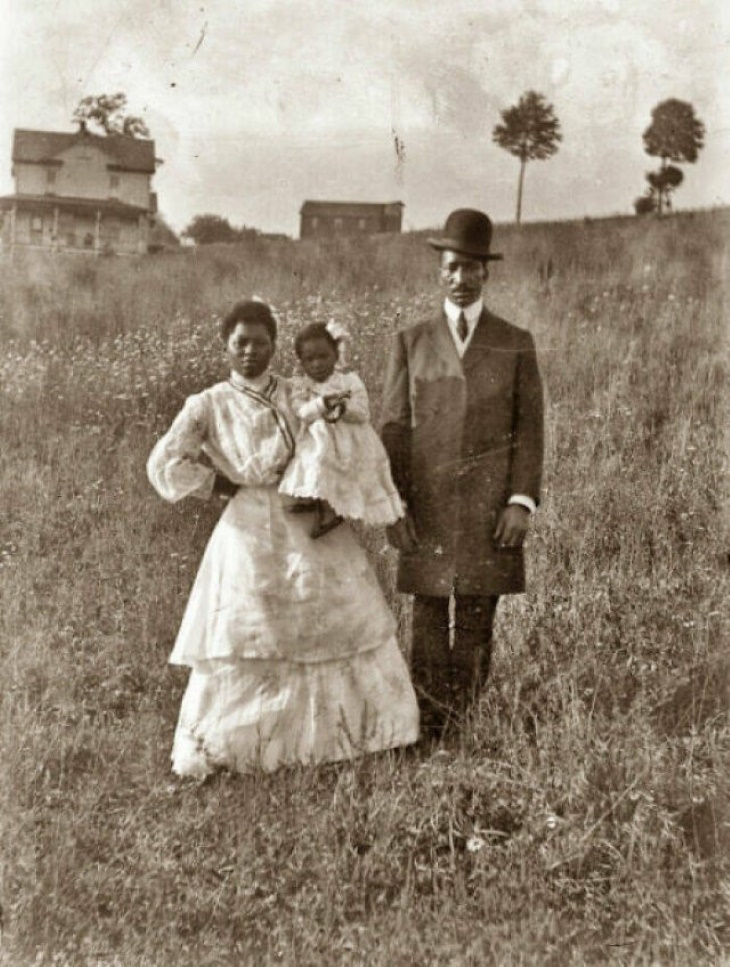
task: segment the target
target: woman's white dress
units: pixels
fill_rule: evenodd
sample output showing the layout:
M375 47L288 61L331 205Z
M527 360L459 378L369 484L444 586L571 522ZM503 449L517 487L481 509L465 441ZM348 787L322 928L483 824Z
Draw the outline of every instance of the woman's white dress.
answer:
M364 384L356 374L335 371L327 381L318 383L305 376L295 379L292 385L292 403L301 425L296 442L296 451L282 478L280 489L285 494L299 498L319 498L327 501L338 515L373 526L388 526L404 515L404 508L392 478L387 454L370 421L368 396ZM325 420L324 395L350 393L343 416L336 423Z
M319 540L311 540L309 515L289 514L277 486L293 451L293 416L286 382L270 375L251 382L234 373L230 379L191 397L148 459L148 476L161 497L174 502L188 495L211 496L216 469L241 487L221 515L205 550L170 660L193 669L182 703L173 749L173 769L180 775L203 776L220 765L240 771L254 765L271 771L282 764L333 761L415 742L418 734L418 707L405 663L397 645L395 622L365 554L345 524Z

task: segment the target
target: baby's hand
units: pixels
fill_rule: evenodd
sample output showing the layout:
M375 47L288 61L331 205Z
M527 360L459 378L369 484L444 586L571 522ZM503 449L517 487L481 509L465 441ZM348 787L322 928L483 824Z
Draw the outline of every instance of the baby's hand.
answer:
M338 393L328 394L323 397L324 403L327 410L330 411L340 406L344 406L346 400L350 398L350 391L346 391L342 393Z

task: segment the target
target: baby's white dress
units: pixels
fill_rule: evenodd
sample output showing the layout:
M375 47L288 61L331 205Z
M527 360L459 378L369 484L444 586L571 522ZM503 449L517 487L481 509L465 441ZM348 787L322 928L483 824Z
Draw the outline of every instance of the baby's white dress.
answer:
M154 448L148 462L148 476L161 497L174 502L188 495L211 496L216 469L241 487L224 510L210 538L194 582L170 662L192 668L174 740L172 769L181 775L203 776L221 765L241 772L252 766L270 770L285 764L332 761L412 743L418 736L418 708L408 672L396 640L396 624L365 554L346 524L316 542L310 536L311 520L286 511L287 500L277 489L293 450L294 417L285 380L267 376L253 382L235 375L189 398L167 433Z
M292 380L292 405L302 425L296 439L295 455L284 474L280 487L282 493L299 498L319 498L327 501L339 516L374 526L390 525L404 515L404 508L391 476L389 461L385 449L370 422L369 403L366 388L357 374L336 371L325 382L316 382L305 376ZM343 416L335 422L325 420L324 395L350 393Z

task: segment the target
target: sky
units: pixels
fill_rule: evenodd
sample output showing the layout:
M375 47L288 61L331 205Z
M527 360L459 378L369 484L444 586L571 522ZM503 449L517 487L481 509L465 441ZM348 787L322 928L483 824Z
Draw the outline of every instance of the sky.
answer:
M218 213L237 225L297 235L299 209L305 199L405 202L404 229L437 227L454 207L478 207L500 222L514 219L519 161L491 141L502 111L530 89L542 93L554 107L564 137L557 156L527 165L523 220L562 219L632 212L632 201L644 191L644 173L657 164L644 153L642 138L654 105L669 97L691 102L706 128L705 146L696 164L685 166L685 182L676 195L676 208L730 205L730 5L724 0L387 0L9 0L0 0L3 27L0 42L0 195L13 192L10 163L13 128L73 131L72 114L82 96L125 91L129 113L145 118L163 163L154 178L161 212L176 231L184 228L195 214Z

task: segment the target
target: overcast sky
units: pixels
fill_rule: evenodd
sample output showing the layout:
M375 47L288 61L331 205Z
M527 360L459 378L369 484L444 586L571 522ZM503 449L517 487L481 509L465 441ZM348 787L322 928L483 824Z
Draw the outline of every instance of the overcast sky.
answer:
M687 166L676 207L700 207L730 203L730 16L724 0L361 0L0 0L3 97L0 109L0 193L11 193L10 158L13 127L72 131L71 113L82 96L123 90L128 96L128 112L145 117L164 163L154 178L161 210L175 229L182 229L196 213L213 212L266 231L296 232L303 199L404 200L406 228L433 227L454 207L479 206L501 222L513 218L519 162L492 143L491 134L500 112L531 88L544 94L554 105L565 139L554 159L528 165L523 212L526 221L632 211L631 202L643 190L643 173L656 162L643 153L642 137L654 105L670 96L691 102L707 128L706 145L697 164ZM400 164L393 146L396 134L406 151Z

